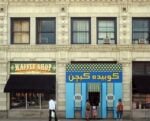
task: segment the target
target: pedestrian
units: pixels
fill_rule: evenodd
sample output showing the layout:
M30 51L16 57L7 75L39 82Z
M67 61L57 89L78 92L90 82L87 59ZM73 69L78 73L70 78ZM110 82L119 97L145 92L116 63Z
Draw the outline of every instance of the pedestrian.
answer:
M92 118L96 119L95 118L97 117L97 107L96 106L92 106Z
M55 102L54 98L51 98L49 101L49 121L51 121L52 118L55 118L55 121L57 121L56 108L56 100Z
M89 121L91 109L91 106L89 100L87 100L86 103L86 121Z
M117 109L117 119L122 120L123 112L123 104L121 99L118 100Z

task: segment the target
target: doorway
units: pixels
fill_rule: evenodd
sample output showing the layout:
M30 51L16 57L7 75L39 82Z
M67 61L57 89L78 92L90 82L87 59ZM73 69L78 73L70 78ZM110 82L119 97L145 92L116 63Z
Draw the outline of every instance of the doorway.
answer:
M100 98L100 92L90 92L88 93L89 99L91 106L99 106Z
M101 117L100 113L101 115L101 100L100 102L101 98L101 93L100 95L101 89L101 84L99 83L88 83L88 91L87 98L88 98L91 105L91 110L92 108L91 112L92 116L91 114L91 118L100 118ZM96 113L93 113L94 112Z

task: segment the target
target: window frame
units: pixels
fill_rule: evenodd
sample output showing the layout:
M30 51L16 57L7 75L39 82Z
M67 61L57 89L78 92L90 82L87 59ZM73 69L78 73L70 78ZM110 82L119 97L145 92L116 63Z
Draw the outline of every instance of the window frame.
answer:
M147 33L148 33L148 35L150 35L150 19L149 17L145 18L146 17L132 17L132 44L141 44L138 42L139 43L135 43L135 41L133 37L133 33L143 33L141 32L145 33L145 31L134 31L134 25L133 27L134 23L133 25L134 21L135 20L140 20L138 21L142 20L141 21L147 20L148 22L148 29L149 29ZM148 36L148 40L145 41L149 42L145 44L150 44L150 36L149 36ZM143 38L144 40L146 39L144 38ZM139 37L138 39L140 39Z
M98 25L99 21L103 20L101 21L113 21L114 23L114 43L108 43L111 44L117 44L117 18L115 17L97 17L97 25L96 23L97 33L97 44L101 44L102 43L98 43L99 37L98 39L98 34L101 33L97 30L100 29L98 27L99 23ZM104 42L103 44L105 44Z
M71 44L91 44L91 18L90 17L71 17ZM83 42L82 43L76 43L73 41L73 33L75 32L73 31L73 23L74 21L88 21L88 24L89 24L89 30L88 31L84 31L84 32L87 32L88 33L89 41L88 43L83 43ZM78 32L77 30L76 32ZM82 31L83 32L83 31Z
M11 44L30 44L30 18L28 17L22 18L16 17L12 17L11 20L11 34L10 32L11 36ZM25 33L28 33L29 35L29 42L27 43L15 43L14 40L15 42L14 36L15 38L14 33L15 33L14 29L14 25L15 21L25 21L25 20L29 22L29 31ZM26 32L19 31L18 32L24 33Z
M55 17L37 17L36 20L36 44L56 44L56 19ZM40 32L38 30L39 24L42 20L43 21L46 20L54 21L54 31L48 32L49 31L45 32L40 31ZM55 41L50 43L39 43L39 39L38 35L39 33L54 33L54 39Z

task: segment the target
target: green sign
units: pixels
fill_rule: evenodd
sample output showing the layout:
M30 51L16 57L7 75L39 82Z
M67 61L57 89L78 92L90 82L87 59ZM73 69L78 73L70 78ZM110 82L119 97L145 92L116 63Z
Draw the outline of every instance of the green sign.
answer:
M10 65L10 73L13 74L11 73L18 74L23 74L27 73L28 75L28 73L33 74L31 73L36 74L36 73L39 74L55 74L56 72L56 66L55 62L48 62L50 63L46 62L45 63L43 62L44 63L40 62L11 62Z

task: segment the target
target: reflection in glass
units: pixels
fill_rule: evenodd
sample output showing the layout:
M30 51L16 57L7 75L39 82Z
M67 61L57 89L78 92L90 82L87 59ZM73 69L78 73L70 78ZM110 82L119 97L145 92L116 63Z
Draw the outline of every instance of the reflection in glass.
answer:
M133 94L133 98L132 96L133 102L133 109L150 109L150 94Z
M25 108L25 93L11 93L10 96L10 108Z
M27 109L25 108L30 109L48 109L48 102L51 95L53 95L54 98L54 94L42 93L37 93L31 92L27 93L19 92L17 93L10 93L10 108L17 109Z
M40 104L39 103L40 98L40 94L36 93L27 93L27 108L35 108L33 109L38 108L39 108Z

